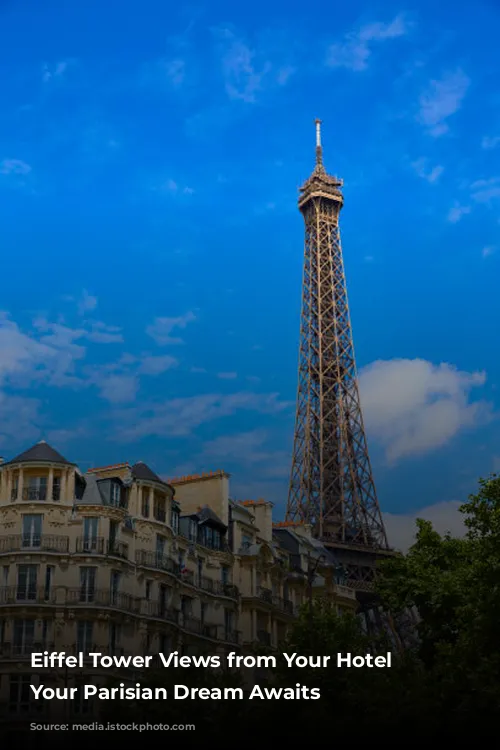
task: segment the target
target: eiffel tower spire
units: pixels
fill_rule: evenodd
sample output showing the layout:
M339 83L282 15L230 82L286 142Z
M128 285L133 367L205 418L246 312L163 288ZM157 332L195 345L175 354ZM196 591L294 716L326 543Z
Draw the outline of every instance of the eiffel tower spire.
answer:
M376 493L368 452L360 403L339 227L339 215L343 205L342 180L328 174L324 168L321 138L321 121L316 120L316 165L311 175L301 187L298 205L305 221L305 240L297 405L293 454L286 519L311 524L315 536L341 558L353 586L370 588L376 557L390 550Z

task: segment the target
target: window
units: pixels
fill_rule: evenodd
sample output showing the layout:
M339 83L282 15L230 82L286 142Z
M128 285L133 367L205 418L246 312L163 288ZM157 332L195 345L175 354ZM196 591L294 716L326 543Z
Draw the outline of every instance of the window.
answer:
M117 553L119 550L117 544L117 537L119 526L118 522L110 520L109 527L109 536L108 553Z
M49 622L46 618L42 622L42 647L44 650L47 648L48 642Z
M80 567L80 602L85 602L89 603L95 601L95 591L96 569L95 567Z
M174 533L177 534L179 533L179 513L177 508L176 507L172 507L171 514L171 526Z
M228 567L222 565L221 570L221 581L223 585L225 585L229 583L229 571Z
M156 540L156 551L157 557L159 561L159 564L161 564L162 559L166 551L165 546L166 538L160 535L157 535Z
M168 655L171 651L171 637L164 634L163 633L160 637L160 650L164 655Z
M94 552L98 551L98 531L99 517L84 517L84 524L83 549L84 552Z
M47 498L47 477L30 477L28 486L24 493L24 499L32 501L45 501Z
M53 480L52 499L52 500L56 502L60 500L61 492L61 477L59 476L54 476Z
M189 540L193 542L196 542L198 537L198 527L197 523L194 519L190 519L189 522Z
M192 608L192 599L188 597L181 597L181 611L184 616L185 617L189 617L191 616Z
M204 543L207 547L212 548L213 546L213 529L209 527L205 527L204 530Z
M154 497L154 516L155 520L162 522L166 522L166 510L165 499L161 497Z
M116 571L111 571L110 584L111 604L116 605L118 601L118 596L121 576L120 572Z
M41 536L43 515L23 515L22 520L22 544L23 548L39 548L41 545Z
M160 584L159 591L159 616L163 618L166 614L168 605L168 597L169 593L168 588L165 584Z
M149 518L150 509L149 504L149 496L145 487L143 490L141 508L142 517Z
M219 531L217 530L213 530L213 549L220 550L222 545L221 544L221 535Z
M6 587L8 586L9 572L9 566L3 566L3 586Z
M148 602L151 598L152 581L146 581L145 584L145 598Z
M109 628L109 640L110 650L111 654L115 654L121 650L120 645L121 631L120 626L115 623L110 623Z
M13 627L13 648L14 654L21 655L30 653L33 647L35 631L35 620L25 619L27 620L14 620Z
M29 711L30 705L30 699L33 694L30 687L31 681L31 675L10 675L9 694L9 711L13 713L24 713Z
M18 570L17 587L16 596L18 601L27 600L36 600L37 574L37 565L19 565Z
M206 608L206 604L202 602L200 606L200 616L201 624L203 625L205 622Z
M224 613L224 622L226 637L233 632L234 628L234 615L233 611L226 609Z
M53 578L54 570L54 566L47 565L45 573L44 599L46 601L50 600L51 588Z
M204 562L203 558L198 558L197 564L198 570L198 581L201 582L201 579L203 575L203 570Z
M116 482L112 482L111 487L111 504L119 508L121 499L121 486Z
M252 539L249 535L243 534L242 537L242 543L241 547L245 550L249 548L252 544Z
M77 622L77 651L82 652L86 654L92 651L93 622L92 621L81 620Z

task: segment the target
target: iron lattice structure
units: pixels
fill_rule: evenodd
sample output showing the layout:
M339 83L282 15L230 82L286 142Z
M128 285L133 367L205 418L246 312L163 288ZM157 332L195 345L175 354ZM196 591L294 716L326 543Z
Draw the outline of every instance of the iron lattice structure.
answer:
M320 121L316 121L316 165L312 174L300 189L299 208L305 220L305 241L297 406L291 474L286 520L304 522L311 525L314 536L341 557L351 583L369 581L372 577L376 556L390 550L376 494L368 452L360 403L339 227L339 214L343 205L342 180L327 174L323 165L320 129Z

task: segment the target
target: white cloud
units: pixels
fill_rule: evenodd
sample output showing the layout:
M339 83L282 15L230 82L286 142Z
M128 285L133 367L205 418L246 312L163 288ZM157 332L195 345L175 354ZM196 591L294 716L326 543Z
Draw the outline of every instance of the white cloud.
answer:
M63 60L58 62L51 66L47 64L43 65L42 79L45 84L55 79L58 79L63 77L72 61L68 60Z
M267 45L263 44L258 48L253 48L242 38L229 28L218 28L212 30L218 45L218 51L220 55L223 79L226 93L229 99L242 101L246 103L255 103L259 94L266 90L286 85L295 71L293 66L286 64L276 64L270 60L271 50L267 49Z
M0 174L9 175L25 175L29 174L32 170L31 166L25 162L21 160L15 159L4 159L0 164Z
M491 203L491 201L500 197L500 176L495 176L490 178L478 180L472 183L470 187L473 200L478 203L487 204Z
M421 454L443 446L463 429L473 427L491 415L491 405L483 401L470 402L470 391L485 384L486 374L479 372L472 373L461 371L446 363L435 365L424 360L395 359L388 361L376 361L362 370L359 379L364 417L367 429L384 448L387 460L392 463L404 457Z
M460 69L444 74L440 79L432 80L427 88L420 97L418 119L427 129L430 135L438 137L450 131L447 120L459 110L470 85L470 79Z
M173 357L168 355L162 356L146 356L143 358L138 370L139 374L152 375L158 375L177 366L178 360Z
M497 148L500 144L500 136L491 137L485 136L482 140L481 145L483 149L490 150Z
M416 529L416 520L420 518L431 521L436 531L442 535L448 532L455 537L463 537L466 530L463 520L463 515L459 512L460 502L442 502L421 509L410 514L396 514L384 513L383 516L390 545L399 550L406 552L415 541Z
M482 249L482 258L486 258L492 255L496 252L496 248L492 246L487 246Z
M418 176L424 179L430 183L433 183L437 181L444 171L444 167L440 165L435 166L431 168L428 166L428 162L426 158L421 158L411 164L415 171Z
M220 372L216 374L219 379L231 380L237 378L237 373L235 372Z
M182 339L176 337L172 337L171 334L176 328L185 329L188 324L196 319L194 313L190 311L184 315L174 318L168 318L160 317L155 319L153 323L146 330L147 335L154 339L157 344L162 346L183 343Z
M399 15L389 23L374 22L366 25L357 31L348 33L342 42L333 44L328 48L326 63L330 67L342 67L354 71L364 71L368 66L368 60L372 52L372 47L374 43L402 37L408 33L410 26L403 16Z
M267 414L280 413L292 406L287 402L280 401L277 394L258 394L247 392L238 392L231 394L204 394L155 403L145 403L116 415L117 423L116 439L126 442L149 436L163 437L168 436L182 436L189 435L199 426L234 414L239 411L246 410Z
M447 220L451 223L458 223L463 216L470 214L471 210L470 206L462 206L457 204L451 208L447 216Z
M99 379L99 387L101 398L111 403L127 403L135 400L139 385L137 378L133 375L117 374L110 374Z
M81 315L92 311L96 309L98 302L97 298L89 294L88 290L83 290L81 298L78 303L78 310Z

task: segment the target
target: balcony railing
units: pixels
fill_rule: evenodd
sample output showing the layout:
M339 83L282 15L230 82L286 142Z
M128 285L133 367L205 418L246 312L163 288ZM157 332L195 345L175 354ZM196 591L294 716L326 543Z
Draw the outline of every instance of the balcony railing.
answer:
M43 535L31 535L25 534L23 535L10 535L0 539L0 554L5 553L21 551L37 551L63 553L69 553L69 537L65 536Z
M185 568L182 568L180 572L180 577L183 582L191 585L195 585L195 576L194 572L189 570Z
M154 568L166 571L178 577L180 570L180 564L168 556L158 552L142 550L138 550L136 553L136 564L140 566Z
M224 628L222 633L220 639L238 645L241 641L241 631L231 630Z
M114 540L108 540L106 547L107 547L107 554L111 556L118 557L125 559L128 559L128 544L120 541Z
M142 600L141 610L143 615L147 617L151 617L165 620L178 625L180 612L178 610L171 608L159 601L147 600Z
M101 537L79 537L76 541L76 552L84 554L95 554L100 555L104 554L105 546L105 540Z
M239 594L238 588L235 585L215 580L205 577L201 577L199 580L199 588L209 593L216 595L226 596L230 598L237 599Z
M19 586L3 587L0 588L0 605L5 606L15 604L51 604L55 601L53 593L49 588L27 585L17 585Z
M206 623L201 620L188 615L182 615L180 623L183 629L199 635L217 640L217 625L209 624Z
M24 656L28 656L34 653L40 653L46 650L50 651L54 650L54 643L25 639L12 642L6 642L0 643L0 658L6 658Z
M269 604L273 604L273 595L272 590L262 587L258 587L257 592L257 597L261 600Z
M82 586L77 588L68 589L66 593L66 604L72 606L110 607L136 614L140 613L140 599L129 594L106 589L97 589L91 586Z
M293 615L294 613L294 609L293 604L291 600L280 598L282 597L274 596L273 595L272 600L273 605L282 611L288 614Z

